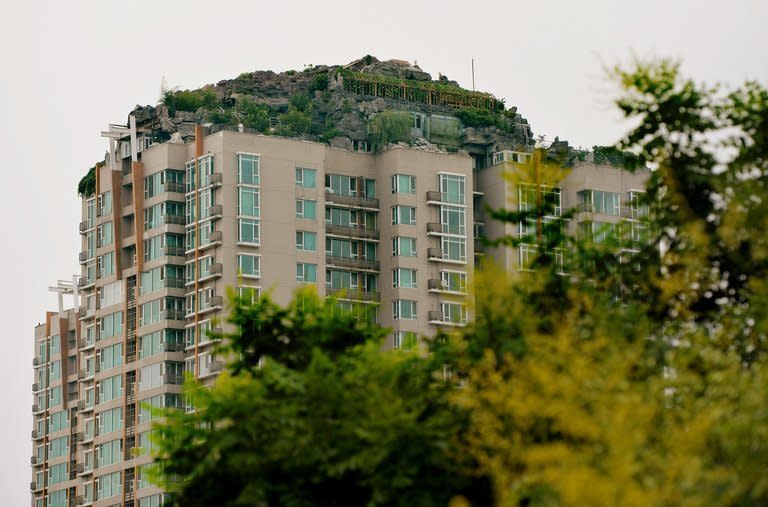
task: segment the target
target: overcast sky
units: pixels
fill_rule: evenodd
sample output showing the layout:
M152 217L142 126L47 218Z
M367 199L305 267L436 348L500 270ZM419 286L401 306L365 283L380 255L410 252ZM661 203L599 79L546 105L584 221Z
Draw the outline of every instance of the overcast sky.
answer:
M5 167L0 173L7 196L2 199L2 263L6 286L2 292L3 360L0 370L0 506L29 505L30 482L33 327L57 306L55 297L46 291L49 284L78 272L77 254L80 250L78 180L104 153L107 144L99 135L109 122L124 123L134 104L156 104L163 77L170 86L193 88L256 69L301 70L308 64L344 64L366 54L415 61L435 78L439 72L471 88L471 58L475 59L477 89L493 93L518 109L530 122L536 135L559 136L577 146L614 143L625 130L610 102L617 91L606 77L605 68L640 57L671 57L682 60L684 72L700 81L722 81L735 86L749 78L768 83L768 3L764 0L646 0L642 2L621 0L481 1L439 1L391 0L380 2L219 0L214 2L157 0L124 2L65 0L5 0L0 18L0 141Z

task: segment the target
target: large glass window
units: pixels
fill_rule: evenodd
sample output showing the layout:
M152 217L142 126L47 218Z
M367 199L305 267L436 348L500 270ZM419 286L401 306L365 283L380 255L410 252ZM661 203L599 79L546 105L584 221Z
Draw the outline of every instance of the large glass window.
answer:
M296 217L306 219L316 219L316 201L312 200L296 199Z
M122 461L122 439L115 439L100 445L96 446L97 458L97 467L101 468L105 466L114 464Z
M357 196L358 189L357 188L357 178L349 176L334 174L326 174L325 179L325 186L326 190L337 195L350 196Z
M466 260L466 240L463 238L444 236L441 239L441 247L443 259L465 262Z
M416 350L418 343L418 335L413 332L398 331L394 333L393 348L397 350L410 351Z
M197 181L196 173L198 164L200 171L200 188L207 187L210 183L210 177L214 169L214 159L213 155L204 155L196 161L194 160L186 163L186 191L191 192L196 189Z
M441 306L442 320L446 322L450 322L460 324L465 324L467 321L467 312L466 307L463 303L445 302L441 302L440 305Z
M122 407L117 407L112 409L104 411L98 414L97 415L98 434L101 435L121 430L123 428Z
M443 290L460 293L465 293L467 285L467 273L451 271L441 271L440 273L441 289Z
M117 375L107 378L98 383L99 395L99 403L103 403L121 397L123 392L122 375Z
M123 353L122 344L120 343L101 349L97 353L99 364L99 371L104 371L122 365Z
M121 494L121 472L114 472L114 473L103 475L96 478L98 499L104 499L113 497Z
M589 211L599 213L616 216L620 215L620 195L614 192L610 192L593 190L583 190L578 193L580 207L585 211Z
M259 220L248 218L238 218L238 242L253 245L260 245L260 224Z
M241 184L259 186L260 184L260 158L258 155L248 154L238 154L238 183Z
M67 463L60 463L62 464L53 465L49 468L48 473L48 485L53 485L65 481L70 480L67 471Z
M104 278L112 275L115 273L115 269L114 252L109 252L97 257L97 270L99 278Z
M342 239L326 237L326 255L335 257L356 258L357 256L357 242Z
M439 179L441 198L442 202L465 205L465 176L461 175L447 174L440 174Z
M392 209L392 224L411 225L416 225L416 208L407 206L393 206Z
M312 251L316 251L316 244L317 240L316 237L316 233L312 232L304 231L296 231L296 250Z
M238 272L241 276L248 277L260 277L260 256L245 254L239 254L237 257Z
M296 268L296 281L301 282L312 283L316 283L317 279L317 268L316 264L302 263L297 263Z
M397 299L393 301L393 319L412 320L417 319L417 302L413 300Z
M238 215L248 217L259 218L260 214L259 201L259 189L252 187L241 187L238 188Z
M307 188L316 188L316 170L308 168L296 167L296 186Z
M123 311L113 313L103 316L99 321L99 339L101 340L122 334L123 324Z
M444 205L440 207L441 211L441 220L442 232L446 234L452 234L464 236L466 234L465 221L465 209L460 207L448 206Z
M113 242L113 224L111 221L99 225L97 228L98 246L100 247L112 244Z
M397 174L392 176L392 193L401 193L416 194L416 177L412 175Z
M404 237L394 237L392 241L392 250L393 256L408 256L413 257L417 256L416 238Z
M393 270L393 288L416 288L417 286L416 269L399 268Z

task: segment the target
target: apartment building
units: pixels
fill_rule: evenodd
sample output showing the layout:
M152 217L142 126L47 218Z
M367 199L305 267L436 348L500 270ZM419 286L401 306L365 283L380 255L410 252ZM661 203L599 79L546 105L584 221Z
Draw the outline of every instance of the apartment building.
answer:
M50 313L35 330L34 443L31 490L33 507L59 507L73 505L151 507L162 505L164 493L147 481L146 467L151 461L150 427L159 407L182 407L181 386L185 372L210 383L222 369L221 359L213 356L208 332L225 324L228 287L252 299L268 290L279 304L288 302L297 286L312 285L321 296L335 296L337 304L392 329L385 347L409 349L418 346L416 335L432 335L439 329L463 325L470 318L465 300L467 283L478 260L487 253L508 269L524 269L535 245L522 245L519 249L485 248L478 237L526 233L526 224L483 223L484 207L531 206L530 193L547 192L560 204L548 219L559 220L560 210L577 206L578 218L567 226L592 231L593 224L635 221L641 227L642 212L636 198L647 175L587 164L577 165L564 180L543 185L506 185L502 176L532 155L527 152L498 151L485 169L464 152L450 153L395 146L379 153L359 153L301 140L226 130L211 132L197 124L194 138L157 143L134 124L110 129L110 158L96 167L95 193L83 198L80 231L82 236L81 275L66 291L75 297L74 309Z

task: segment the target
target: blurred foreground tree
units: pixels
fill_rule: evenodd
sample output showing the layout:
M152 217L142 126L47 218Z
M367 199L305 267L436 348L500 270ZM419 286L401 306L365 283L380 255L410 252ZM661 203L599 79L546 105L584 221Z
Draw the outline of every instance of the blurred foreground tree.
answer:
M651 238L640 252L612 263L619 251L565 237L575 261L567 276L560 275L549 260L552 246L539 242L541 261L532 263L530 273L506 274L487 271L476 280L476 319L456 340L456 368L466 379L466 387L455 391L452 398L470 414L470 429L461 436L463 451L493 478L497 506L649 505L682 506L755 506L768 504L768 371L766 353L768 245L764 231L768 222L768 92L753 82L730 94L680 78L677 65L665 62L615 72L627 92L617 103L638 125L622 143L654 168L647 189ZM506 221L521 222L525 217L507 211Z
M449 384L435 379L435 356L423 357L415 353L381 352L382 328L337 309L333 301L321 302L314 293L302 292L288 308L281 308L265 296L252 306L236 298L228 321L237 327L219 351L235 358L211 389L189 386L188 392L197 410L193 413L170 411L165 422L158 427L158 458L177 505L362 506L366 505L417 506L447 505L452 497L461 494L482 505L490 502L490 483L467 472L475 468L451 456L451 440L464 421L458 408L448 403Z

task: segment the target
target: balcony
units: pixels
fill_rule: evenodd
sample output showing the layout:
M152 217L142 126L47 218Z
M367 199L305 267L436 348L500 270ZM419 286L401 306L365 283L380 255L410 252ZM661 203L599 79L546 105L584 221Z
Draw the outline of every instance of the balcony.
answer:
M39 366L41 363L41 361L39 357L34 357L33 360L33 366Z
M221 205L213 205L208 207L203 217L201 218L219 218L222 216L223 210Z
M33 403L32 408L33 415L38 415L42 413L46 410L45 406L34 404Z
M36 392L40 390L40 387L38 383L34 383L33 382L32 387L33 392Z
M89 252L85 251L80 251L79 254L78 259L80 264L83 264L90 259L90 257Z
M36 456L31 456L30 462L32 466L37 466L42 464L42 461L38 462L38 460Z
M168 374L170 375L164 375L163 378L163 384L169 385L180 385L184 383L184 379L183 375L172 375Z
M42 432L40 433L39 434L37 430L32 430L31 435L33 440L39 440L43 439L44 434Z
M426 194L427 205L433 205L437 206L442 205L463 206L466 204L464 194L459 194L460 199L451 199L448 193L444 193L437 191L427 191Z
M212 173L209 177L209 185L216 187L221 186L222 184L222 173Z
M337 194L326 189L325 194L325 198L326 202L331 204L350 207L377 210L379 209L380 203L379 199L356 196L350 196Z
M441 279L433 278L428 280L428 292L435 293L444 293L460 295L466 295L466 290L462 288L451 287L448 281Z
M43 490L42 484L39 484L33 481L30 484L30 488L33 493L37 493Z
M331 224L326 224L326 234L331 235L345 237L350 237L377 240L380 238L380 231L357 226L347 226Z
M475 255L484 255L486 251L486 245L484 241L481 239L477 238L475 239L474 240L474 251Z
M438 205L443 203L442 198L442 193L438 191L427 191L426 194L427 205Z
M331 256L326 256L326 265L329 267L335 267L343 269L370 271L380 271L380 264L378 261L374 261L362 258L355 258Z
M168 309L160 312L160 320L184 320L185 316L183 311L178 309Z
M87 340L86 338L82 338L78 340L78 348L82 351L92 348L95 346L95 340Z
M439 248L428 248L427 252L427 256L429 261L442 261L443 253L442 255L442 250Z
M445 315L442 311L438 310L429 310L428 313L428 322L433 325L452 326L462 327L466 325L466 319L460 320L452 319L450 315Z
M185 257L185 251L184 247L170 246L163 247L163 252L165 256L172 256Z
M427 223L427 234L430 235L442 234L443 230L442 224L440 223Z
M162 187L161 192L171 192L183 194L185 193L185 188L184 184L176 183L177 182L166 181Z
M198 312L200 314L222 309L223 307L223 300L222 296L212 296L208 301L204 301L200 308Z
M334 297L337 299L342 300L365 302L375 302L380 301L380 293L371 291L361 290L353 288L340 288L326 287L326 295Z
M88 230L88 222L84 220L79 223L79 231L82 235L83 234Z
M162 215L161 223L165 224L186 225L186 217L183 215Z

